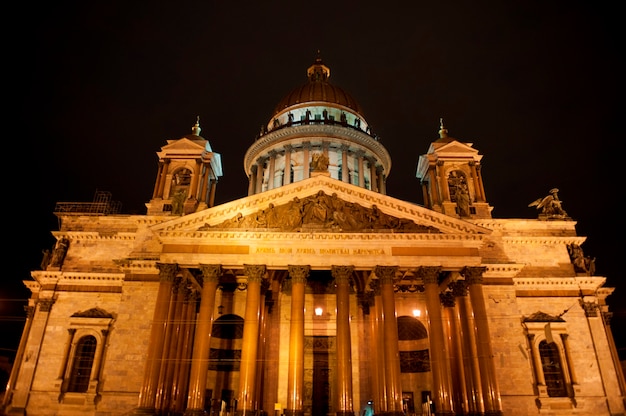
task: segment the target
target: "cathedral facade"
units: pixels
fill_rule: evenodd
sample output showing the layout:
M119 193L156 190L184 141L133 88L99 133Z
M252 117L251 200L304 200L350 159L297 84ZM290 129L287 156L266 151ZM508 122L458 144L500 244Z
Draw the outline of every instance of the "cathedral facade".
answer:
M90 203L58 203L55 212L59 219L55 248L25 284L30 292L26 323L2 407L8 415L265 415L269 416L454 415L625 415L625 384L611 332L606 298L612 293L580 247L585 240L559 202L557 188L536 202L537 219L492 219L481 172L481 155L470 143L450 137L442 121L438 135L419 159L416 174L423 188L424 206L400 200L386 194L386 180L391 168L391 156L369 126L356 99L329 81L330 70L318 57L308 69L306 82L285 95L244 156L244 168L249 179L247 197L215 206L216 184L222 175L221 157L201 135L198 121L190 134L168 142L156 153L159 161L153 192L145 215L123 215L104 193Z

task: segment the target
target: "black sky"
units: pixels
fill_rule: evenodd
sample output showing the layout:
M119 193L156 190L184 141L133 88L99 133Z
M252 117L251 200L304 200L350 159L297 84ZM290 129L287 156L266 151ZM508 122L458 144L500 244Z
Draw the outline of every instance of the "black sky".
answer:
M387 186L388 195L422 204L421 190L415 175L418 157L437 136L439 117L443 117L451 136L472 143L481 153L486 194L495 218L537 218L537 211L527 205L557 186L565 211L578 222L577 231L589 239L582 245L586 255L597 258L597 275L607 276L607 286L618 288L608 300L614 312L613 331L620 348L626 348L626 286L620 268L625 228L619 184L624 85L623 47L617 3L612 6L581 1L373 2L222 2L208 1L115 1L22 3L4 18L20 23L8 39L5 63L9 130L6 142L5 217L11 230L4 261L9 267L2 280L1 328L12 334L23 325L22 305L29 294L21 285L39 265L42 249L51 248L57 224L53 212L56 201L90 202L97 190L110 191L125 213L145 213L145 204L151 196L157 168L156 152L169 140L188 134L199 115L202 134L222 156L224 175L217 188L218 204L247 195L247 180L243 170L243 155L279 101L290 90L306 81L306 70L318 52L331 70L331 82L349 91L363 107L366 119L391 154L393 163ZM19 337L3 337L0 352L16 349Z

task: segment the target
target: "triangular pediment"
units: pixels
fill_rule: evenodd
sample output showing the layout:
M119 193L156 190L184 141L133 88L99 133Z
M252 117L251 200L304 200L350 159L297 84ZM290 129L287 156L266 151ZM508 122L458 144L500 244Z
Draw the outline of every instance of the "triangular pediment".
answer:
M170 140L167 145L161 147L161 151L157 153L162 157L166 155L168 156L175 155L193 155L202 154L203 150L205 152L206 140L201 139L197 140L193 140L186 138L182 138L177 140Z
M473 148L471 143L466 143L455 140L444 143L432 143L428 153L436 153L440 155L459 155L478 154L477 150Z
M182 231L192 232L231 229L266 231L349 232L426 233L435 234L489 234L490 230L465 221L442 214L413 203L401 200L337 180L323 175L319 175L272 190L242 198L192 214L167 221L153 227L155 232Z
M554 316L547 313L541 311L537 311L529 316L523 318L523 322L565 322L564 319L559 316Z

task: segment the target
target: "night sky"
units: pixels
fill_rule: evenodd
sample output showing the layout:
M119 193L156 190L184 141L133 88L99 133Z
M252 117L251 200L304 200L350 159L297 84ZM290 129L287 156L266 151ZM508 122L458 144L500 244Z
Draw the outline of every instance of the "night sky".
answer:
M626 288L621 267L625 231L618 159L623 127L618 121L624 113L624 54L617 3L607 4L578 1L368 2L223 2L208 1L102 1L19 3L4 18L15 22L13 31L5 37L4 64L8 134L4 134L7 172L5 186L5 267L0 288L0 314L0 354L14 355L24 321L23 307L29 294L22 284L40 264L42 250L52 247L58 224L53 212L56 202L91 202L96 191L107 191L122 204L122 212L144 214L157 175L157 152L168 140L186 136L199 115L202 135L222 157L224 175L217 187L216 203L247 196L247 179L243 170L243 156L283 95L306 81L306 70L319 52L331 71L330 82L347 90L362 106L365 118L391 155L393 164L387 184L388 195L422 205L422 193L415 175L418 158L437 137L441 116L452 137L471 143L481 153L486 194L494 218L537 218L538 210L527 205L557 187L565 210L577 223L578 234L589 237L582 246L586 256L596 257L597 274L607 278L606 286L618 288L608 299L614 313L612 326L623 360L626 356Z

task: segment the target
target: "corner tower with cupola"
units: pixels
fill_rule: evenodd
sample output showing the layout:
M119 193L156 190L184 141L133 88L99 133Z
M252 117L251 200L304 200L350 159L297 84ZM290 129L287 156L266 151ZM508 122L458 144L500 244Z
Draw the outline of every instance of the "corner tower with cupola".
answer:
M214 206L215 193L217 182L222 173L221 155L213 151L208 140L200 136L199 117L192 129L192 133L177 139L167 140L167 145L161 147L161 151L157 153L158 159L158 170L153 193L151 200L146 204L149 216L169 213L175 215L188 214Z
M421 182L425 207L454 217L470 219L480 219L491 218L492 207L487 203L481 172L481 162L482 157L477 150L472 147L474 143L462 142L450 136L441 119L439 134L439 138L431 144L426 154L419 157L416 176Z

